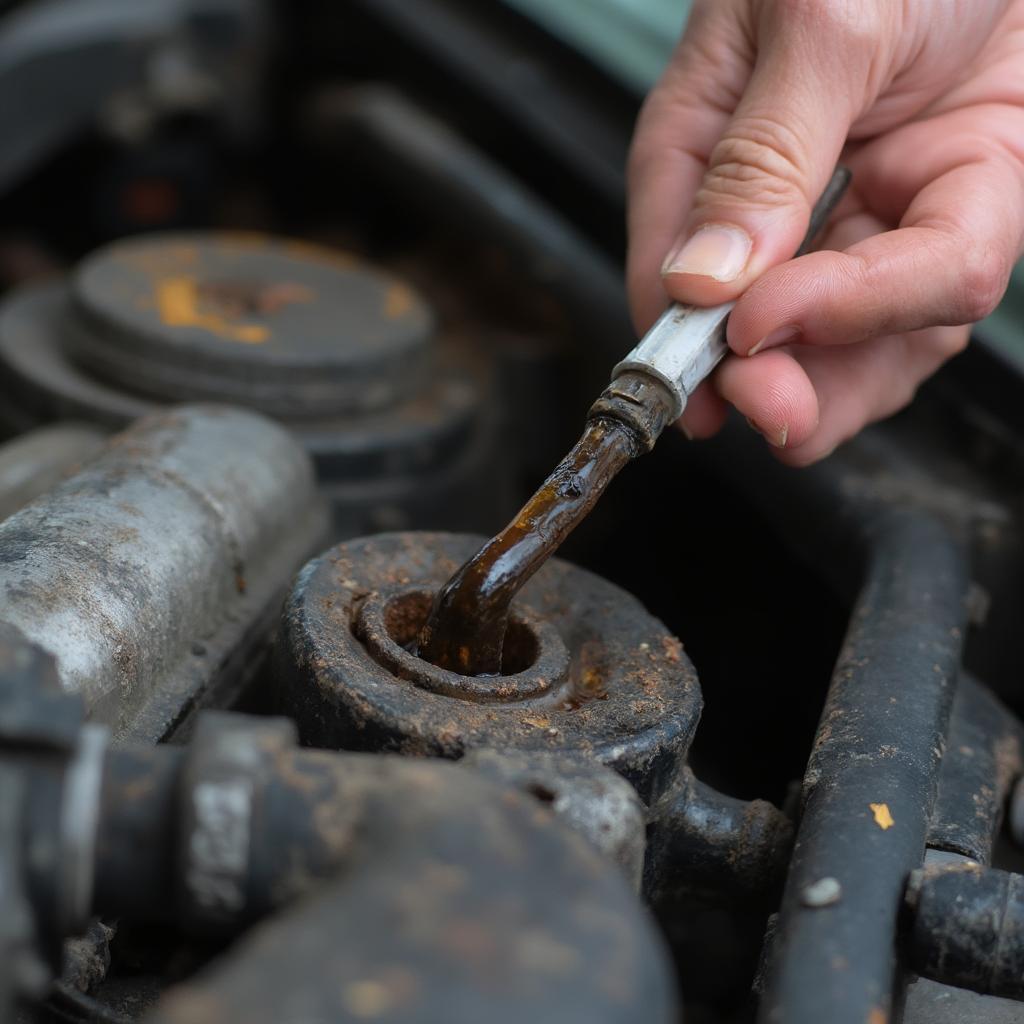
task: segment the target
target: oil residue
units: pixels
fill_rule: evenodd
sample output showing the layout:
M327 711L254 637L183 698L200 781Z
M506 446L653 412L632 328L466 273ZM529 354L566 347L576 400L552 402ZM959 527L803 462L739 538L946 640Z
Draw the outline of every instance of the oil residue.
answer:
M439 591L419 639L419 656L438 666L465 675L482 676L502 674L502 652L511 602L517 593L587 515L616 475L639 452L633 433L621 423L609 418L590 419L580 440L508 526L470 558Z

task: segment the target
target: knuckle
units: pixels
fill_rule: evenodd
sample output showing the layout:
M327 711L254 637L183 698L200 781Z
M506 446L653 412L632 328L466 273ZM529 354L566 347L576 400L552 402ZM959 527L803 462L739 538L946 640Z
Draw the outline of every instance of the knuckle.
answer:
M736 120L711 153L710 166L697 196L697 205L709 205L720 198L736 199L746 202L775 206L806 201L806 189L800 168L804 162L804 155L794 132L780 122L762 117Z
M861 0L775 0L775 8L779 15L805 30L820 46L823 42L830 53L837 44L842 44L844 51L848 53L851 48L862 51L876 48L878 43L881 25L881 13L877 4L865 3Z

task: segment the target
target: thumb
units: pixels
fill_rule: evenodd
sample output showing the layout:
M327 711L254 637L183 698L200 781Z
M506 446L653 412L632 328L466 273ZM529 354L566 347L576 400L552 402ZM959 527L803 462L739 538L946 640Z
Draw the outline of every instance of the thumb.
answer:
M812 207L828 181L844 145L851 124L864 102L864 83L872 47L855 45L848 22L817 28L814 41L797 13L788 18L768 20L752 76L723 135L713 149L686 225L662 265L663 284L672 298L685 303L708 306L736 298L766 270L793 257L808 227ZM828 5L787 4L791 11L822 9Z

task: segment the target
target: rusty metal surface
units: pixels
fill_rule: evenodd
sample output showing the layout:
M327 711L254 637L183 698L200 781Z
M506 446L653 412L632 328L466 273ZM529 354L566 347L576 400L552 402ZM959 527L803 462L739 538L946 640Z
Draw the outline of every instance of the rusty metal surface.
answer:
M518 1022L532 1020L562 1024L640 1021L667 1024L677 1019L667 959L653 926L616 866L564 826L552 810L531 796L503 788L462 767L439 762L301 750L285 756L275 784L283 788L275 808L295 820L319 799L324 813L310 820L315 831L344 855L339 874L310 898L251 931L223 958L168 994L148 1020L154 1024L273 1023L297 1017L324 1022Z
M766 989L757 1019L765 1024L810 1024L825 1020L838 1024L889 1020L900 997L896 939L905 879L922 861L951 714L966 622L967 570L962 544L934 520L902 510L872 518L872 558L834 673L803 782L801 817L781 907ZM824 904L811 896L823 878L838 882L838 895Z
M96 454L102 447L105 436L101 430L85 424L70 423L37 429L14 439L0 446L0 522L75 471L78 466Z
M963 989L957 989L921 977L909 985L901 1024L1024 1024L1024 1006L1020 1002L982 995Z
M286 719L218 712L201 715L189 744L129 745L106 751L96 783L99 809L88 850L64 843L63 816L53 813L77 793L75 749L96 726L83 721L81 700L60 691L51 657L8 631L0 631L0 711L4 725L0 772L17 767L30 792L13 787L0 792L15 801L22 825L2 833L14 845L1 867L28 865L13 891L28 896L33 920L9 931L8 950L22 954L45 949L40 927L56 953L58 939L82 933L67 949L65 978L54 987L50 1007L88 1011L93 1000L74 996L104 985L112 930L70 917L59 887L40 885L80 855L89 875L86 910L127 923L171 922L201 936L234 933L290 905L158 1006L154 1019L279 1021L292 1015L298 1000L316 1020L359 1020L369 1004L383 1020L518 1020L526 1016L553 1021L674 1021L675 994L664 946L619 868L595 847L591 821L579 836L543 791L449 763L295 748L295 726ZM614 777L583 803L606 803L625 782ZM57 708L49 745L26 745L43 729L49 707ZM17 963L11 972L0 971L0 999L8 979L19 983ZM273 971L263 960L269 945L276 962ZM634 824L643 824L634 796Z
M244 674L248 662L263 646L285 579L325 534L325 510L317 497L309 459L283 429L254 414L226 407L185 407L147 420L109 441L106 451L77 475L0 525L0 621L16 626L56 658L63 688L81 693L93 718L112 726L116 733L158 738L167 734L193 705L211 699L225 699Z
M351 254L259 234L196 232L121 240L95 252L79 264L70 281L76 327L71 346L72 359L102 380L166 402L189 400L237 401L270 415L304 419L382 409L419 390L435 322L429 307L407 284L365 264Z
M913 871L908 882L906 899L911 919L907 935L910 963L918 973L933 980L1000 997L1024 1001L1024 875L966 863L929 866Z
M1024 727L987 688L965 673L960 680L953 706L950 733L940 772L938 793L928 832L928 849L956 853L983 864L991 864L994 845L1000 831L1010 790L1024 766Z
M593 846L619 865L632 885L639 890L646 846L646 809L630 784L612 771L599 764L548 753L523 753L479 749L467 755L461 763L503 784L513 786L544 803L571 828L587 838Z
M794 823L773 805L764 800L744 801L721 794L698 780L687 767L649 812L649 853L645 868L645 894L655 905L697 900L719 905L739 904L749 908L777 906L792 850Z
M398 587L433 593L479 545L479 538L446 534L412 533L380 535L339 545L305 566L287 602L282 633L279 701L281 710L296 718L304 741L326 747L460 757L468 750L486 747L583 755L613 767L629 779L646 799L665 782L687 751L700 713L701 699L696 675L679 642L631 596L598 577L556 559L549 562L522 591L518 605L556 630L571 656L566 680L534 678L534 666L526 665L504 698L486 704L444 695L399 677L380 664L352 629L368 596ZM422 672L466 679L420 661ZM502 678L472 681L501 691ZM532 699L517 699L525 690L543 693ZM408 621L412 641L422 623Z
M94 332L106 357L105 370L125 381L124 385L91 372L78 361L85 336L67 281L25 286L5 298L0 310L0 422L7 430L22 431L53 420L71 418L114 430L163 408L167 389L186 398L233 401L246 406L270 403L277 417L287 423L311 455L334 510L334 537L347 537L380 530L424 526L480 528L494 523L496 414L489 400L492 383L488 365L446 334L432 339L431 352L413 351L411 360L391 360L383 374L369 353L359 374L346 371L359 365L340 345L326 373L301 353L276 359L293 365L291 382L272 359L252 355L267 344L225 340L200 329L177 326L147 345L157 350L155 365L136 358L133 350L146 342L110 339L105 332ZM314 320L313 352L339 337L359 336L358 322L344 329L347 314L335 303L293 301L300 292L276 295L277 308L264 317L272 323L301 309ZM178 353L178 336L194 335L207 354L235 360L202 372L186 363L187 382L174 367L191 348ZM156 300L141 294L142 278L122 295L111 294L109 305ZM365 268L361 271L379 293L381 314L386 313L390 292ZM220 309L223 326L261 326L246 313L233 319ZM306 252L302 243L278 242L278 247ZM309 385L321 391L318 401L308 402ZM222 291L216 297L221 308L233 298ZM381 409L382 388L393 397L389 405ZM410 288L411 309L420 302ZM405 286L394 280L401 300ZM201 313L197 294L194 313Z

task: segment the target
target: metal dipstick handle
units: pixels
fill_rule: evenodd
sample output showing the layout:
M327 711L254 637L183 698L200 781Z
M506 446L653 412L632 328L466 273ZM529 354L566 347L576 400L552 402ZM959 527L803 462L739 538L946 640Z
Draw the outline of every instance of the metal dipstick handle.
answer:
M629 371L644 373L662 382L671 394L674 404L672 419L678 418L684 410L689 396L712 371L727 353L726 331L727 319L736 303L732 301L721 305L703 308L672 303L638 344L613 370L612 380ZM795 256L803 255L807 251L835 208L848 186L851 176L848 169L839 166L812 212L807 234Z

